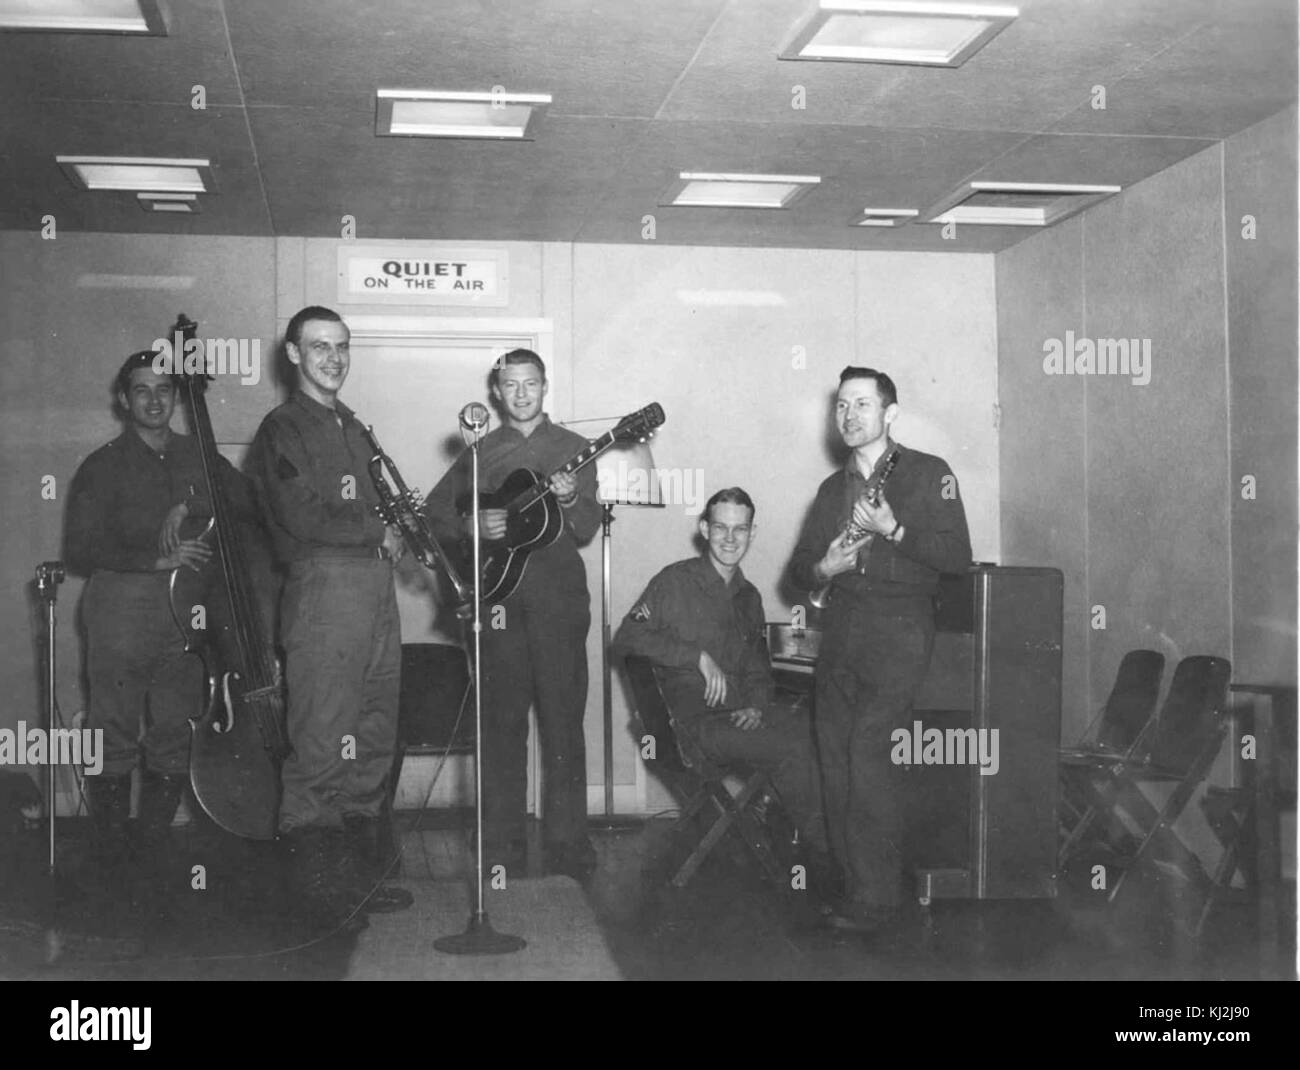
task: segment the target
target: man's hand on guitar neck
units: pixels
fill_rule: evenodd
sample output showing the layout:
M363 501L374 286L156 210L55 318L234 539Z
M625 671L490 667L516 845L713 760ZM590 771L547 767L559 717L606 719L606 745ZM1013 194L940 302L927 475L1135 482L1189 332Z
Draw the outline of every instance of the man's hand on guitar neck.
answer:
M578 488L577 477L570 473L559 472L552 476L549 483L550 489L555 496L562 508L570 508L576 503L578 495Z
M877 505L872 505L867 497L862 497L853 505L853 521L859 527L867 531L888 536L898 524L892 509L886 498L881 497Z

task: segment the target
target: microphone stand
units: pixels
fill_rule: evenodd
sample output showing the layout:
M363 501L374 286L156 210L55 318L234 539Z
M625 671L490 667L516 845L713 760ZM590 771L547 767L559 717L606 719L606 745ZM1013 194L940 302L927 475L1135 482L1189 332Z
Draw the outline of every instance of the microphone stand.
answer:
M36 569L36 586L38 594L45 606L46 678L47 745L52 746L56 736L57 707L56 692L56 605L58 584L65 578L62 562L42 562ZM55 817L57 795L56 764L50 761L46 781L46 802L48 821L48 874L53 875L56 871Z
M496 932L492 927L484 907L484 872L482 741L481 656L481 602L479 591L482 577L479 517L479 450L484 424L472 426L474 438L470 446L472 475L471 518L473 557L473 625L475 724L476 844L476 905L464 932L439 938L434 941L434 948L447 954L466 955L483 955L511 953L523 949L527 943L522 937Z

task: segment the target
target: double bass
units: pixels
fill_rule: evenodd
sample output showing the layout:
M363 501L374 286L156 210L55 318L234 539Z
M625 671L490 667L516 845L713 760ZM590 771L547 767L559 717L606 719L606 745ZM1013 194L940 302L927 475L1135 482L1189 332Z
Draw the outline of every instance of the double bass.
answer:
M206 402L208 379L204 357L192 352L198 325L180 314L171 334L177 343L172 364L183 391L202 463L211 518L188 518L181 523L181 538L199 539L214 551L210 562L199 571L181 565L170 573L169 600L173 618L184 637L186 650L202 658L204 687L197 713L191 718L190 780L195 796L206 813L222 828L240 837L268 840L275 837L280 793L279 768L288 751L282 671L258 601L245 534L222 485L217 447Z

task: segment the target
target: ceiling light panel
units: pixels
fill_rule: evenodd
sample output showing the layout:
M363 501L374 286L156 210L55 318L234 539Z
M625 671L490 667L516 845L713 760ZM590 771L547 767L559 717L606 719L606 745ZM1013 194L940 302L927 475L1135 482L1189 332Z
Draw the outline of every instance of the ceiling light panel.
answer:
M0 0L0 29L38 32L111 33L165 36L167 31L155 0Z
M856 226L895 227L904 225L919 215L919 211L915 209L865 208L852 217L850 224Z
M780 55L780 59L841 61L959 67L1014 20L1020 12L1013 6L985 4L974 5L900 0L821 0L815 11L799 25Z
M1089 207L1121 191L1121 186L1100 185L1026 183L976 181L967 183L924 213L924 221L931 223L949 223L1002 226L1050 226Z
M785 209L794 204L821 181L819 176L740 174L682 172L660 202L661 206Z
M209 159L187 159L69 156L56 156L56 160L75 187L87 190L115 190L189 193L213 192L215 188Z
M376 134L382 136L532 140L551 98L550 94L527 94L499 92L465 92L379 89L377 93Z
M144 211L182 214L199 214L198 194L162 194L141 192L137 194L137 200Z

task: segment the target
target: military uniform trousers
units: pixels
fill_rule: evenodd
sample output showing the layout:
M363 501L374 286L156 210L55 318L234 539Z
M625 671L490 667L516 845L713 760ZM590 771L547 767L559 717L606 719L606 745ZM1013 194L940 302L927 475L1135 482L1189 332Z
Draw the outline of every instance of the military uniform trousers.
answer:
M588 684L586 640L591 620L584 576L574 577L569 590L560 592L558 579L526 576L518 591L498 607L489 607L482 632L483 729L482 746L485 843L495 849L525 841L528 711L535 702L543 771L542 799L543 833L546 845L558 847L586 842L587 782L584 721Z
M305 826L339 827L345 814L379 817L396 744L400 682L401 640L392 564L387 558L318 556L291 563L282 599L282 624L287 692L287 725L292 751L282 767L281 833Z
M912 702L929 665L934 635L933 606L930 597L887 599L846 598L838 593L828 612L816 675L815 725L831 848L849 876L849 898L861 905L888 908L899 906L903 898L902 843L904 828L900 794L904 784L902 770L890 761L892 730L907 726Z
M169 572L131 573L95 571L85 590L81 609L88 640L87 665L90 692L87 728L103 730L103 777L118 777L132 772L143 745L146 768L163 775L189 775L190 718L200 715L203 696L202 660L185 652L183 637L172 617L168 597ZM141 741L141 717L146 721Z
M707 757L723 766L737 764L767 771L790 816L806 840L819 850L827 850L827 834L823 811L821 782L816 760L812 729L804 701L789 701L778 698L764 713L759 727L745 730L733 725L731 711L711 709L704 704L701 680L688 680L679 685L666 684L665 695L673 714L677 731L692 738Z

